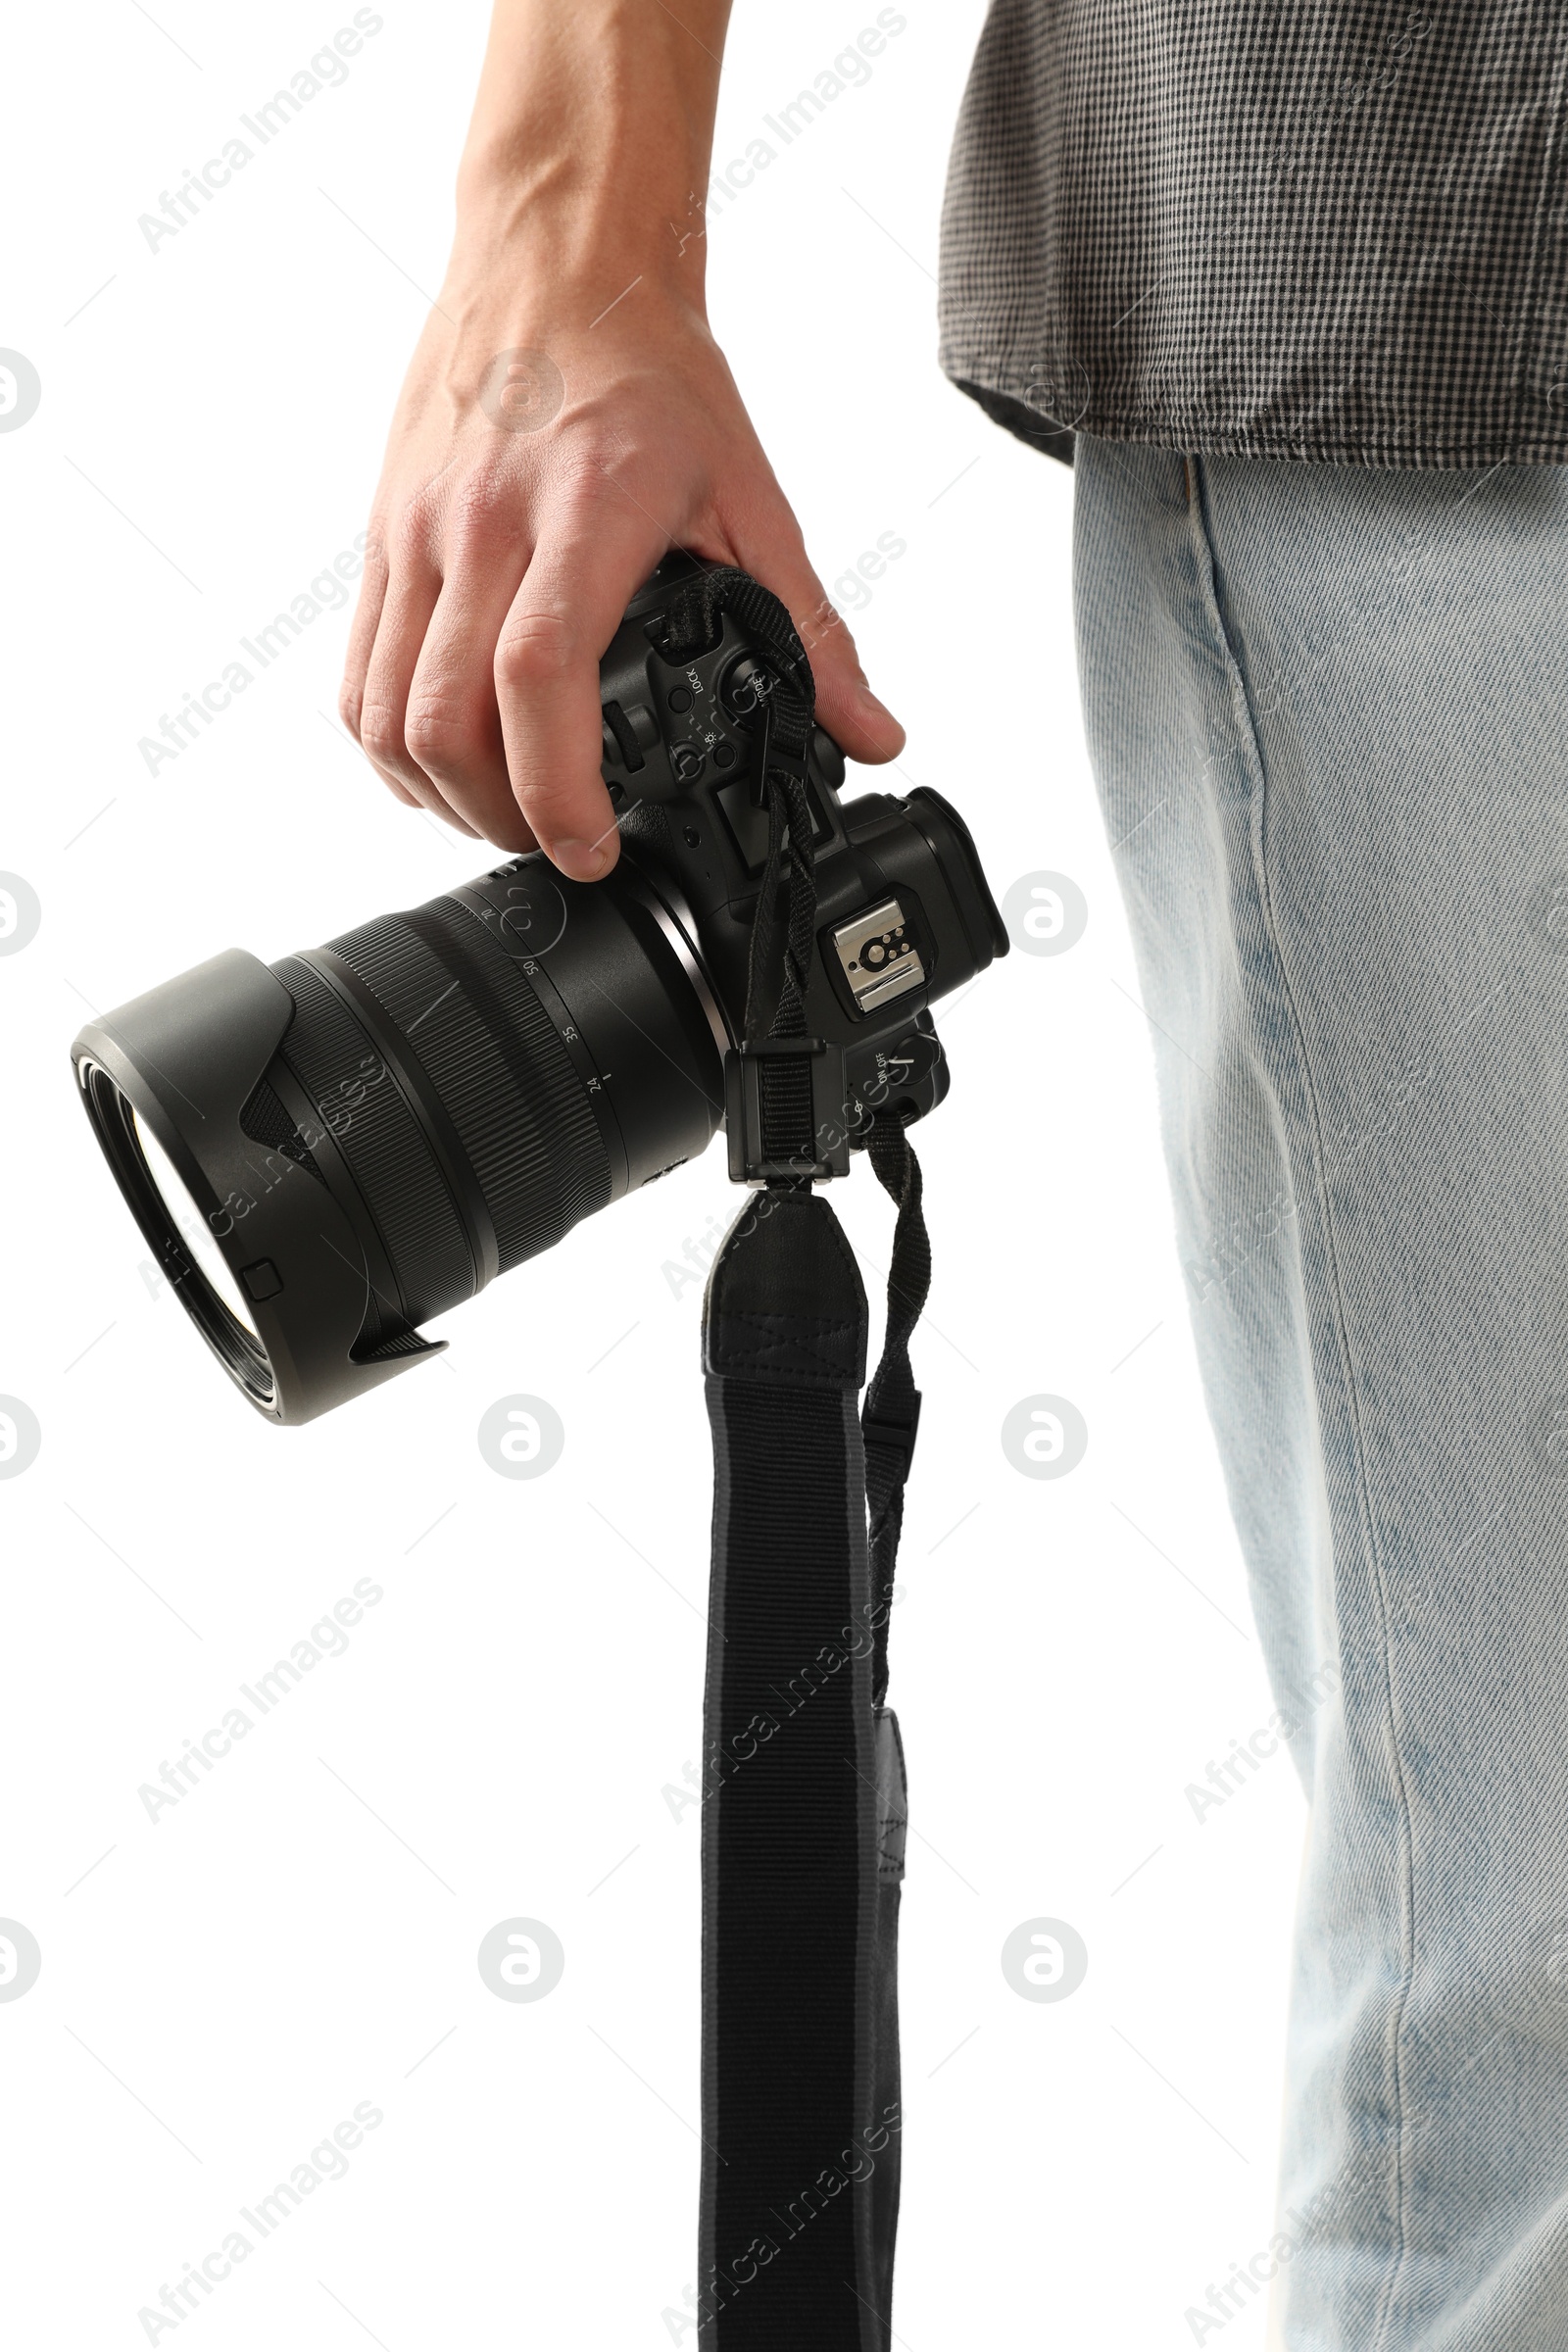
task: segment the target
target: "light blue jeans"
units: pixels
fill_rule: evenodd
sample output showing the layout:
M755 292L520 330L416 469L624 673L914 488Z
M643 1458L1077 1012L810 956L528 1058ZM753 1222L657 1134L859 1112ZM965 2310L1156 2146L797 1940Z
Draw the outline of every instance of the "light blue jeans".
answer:
M1484 477L1197 458L1078 440L1075 582L1086 724L1153 1027L1164 1133L1198 1348L1275 1690L1311 1807L1296 1952L1282 2203L1310 2220L1276 2291L1287 2352L1566 2352L1568 2328L1568 468L1503 468Z

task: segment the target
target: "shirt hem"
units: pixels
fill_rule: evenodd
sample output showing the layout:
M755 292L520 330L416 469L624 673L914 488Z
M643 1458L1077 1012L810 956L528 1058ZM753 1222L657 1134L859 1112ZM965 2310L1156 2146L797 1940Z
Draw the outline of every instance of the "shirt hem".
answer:
M1180 417L1088 410L1067 420L1049 414L1020 396L1010 369L944 354L940 363L949 379L999 423L1034 448L1070 465L1073 437L1079 431L1103 441L1172 449L1192 454L1390 470L1480 470L1506 465L1568 465L1568 416L1558 438L1510 438L1498 433L1446 442L1415 434L1394 438L1295 423L1242 427L1217 422L1200 413Z

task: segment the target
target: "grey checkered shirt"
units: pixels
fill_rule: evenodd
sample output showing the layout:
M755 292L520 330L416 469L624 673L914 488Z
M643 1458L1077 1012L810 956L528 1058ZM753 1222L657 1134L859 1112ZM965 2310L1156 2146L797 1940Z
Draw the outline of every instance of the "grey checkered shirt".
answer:
M993 0L958 122L943 218L941 364L995 416L1052 454L1070 458L1071 431L1205 452L1379 466L1468 467L1568 460L1568 0Z

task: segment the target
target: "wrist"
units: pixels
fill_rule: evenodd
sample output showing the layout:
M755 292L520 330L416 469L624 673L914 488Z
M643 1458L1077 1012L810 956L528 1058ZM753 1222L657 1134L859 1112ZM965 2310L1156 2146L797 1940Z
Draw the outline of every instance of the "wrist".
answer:
M487 308L525 285L531 302L542 298L564 318L584 327L636 281L644 294L706 321L706 221L702 175L671 177L666 155L656 172L641 174L625 160L600 169L591 156L553 157L535 148L523 158L511 141L502 155L466 153L458 189L456 228L446 289L458 302Z

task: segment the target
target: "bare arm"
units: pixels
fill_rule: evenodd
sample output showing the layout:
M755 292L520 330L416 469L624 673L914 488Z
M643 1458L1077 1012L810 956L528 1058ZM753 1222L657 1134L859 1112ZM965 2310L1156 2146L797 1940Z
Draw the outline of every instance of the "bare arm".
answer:
M750 569L786 602L813 661L821 721L856 760L889 760L905 740L897 722L865 686L851 637L831 608L706 318L702 215L729 0L497 0L475 110L459 175L456 241L437 306L424 328L398 405L371 516L364 584L340 697L343 718L393 792L513 851L541 845L564 871L588 879L610 870L619 847L603 780L597 665L631 594L672 544Z

